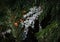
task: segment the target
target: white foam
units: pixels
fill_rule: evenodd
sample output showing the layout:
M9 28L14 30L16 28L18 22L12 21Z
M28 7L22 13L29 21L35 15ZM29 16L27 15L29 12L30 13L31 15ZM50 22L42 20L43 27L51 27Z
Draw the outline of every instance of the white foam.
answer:
M25 15L23 17L27 19L24 21L25 22L21 24L24 25L25 25L25 30L24 28L25 35L25 39L28 32L28 28L30 25L33 29L34 27L34 21L39 18L38 17L43 11L41 9L41 7L38 7L34 6L34 7L29 9L30 11ZM36 14L33 14L34 13ZM31 16L30 17L30 15L31 15ZM26 17L27 17L28 18L26 18Z

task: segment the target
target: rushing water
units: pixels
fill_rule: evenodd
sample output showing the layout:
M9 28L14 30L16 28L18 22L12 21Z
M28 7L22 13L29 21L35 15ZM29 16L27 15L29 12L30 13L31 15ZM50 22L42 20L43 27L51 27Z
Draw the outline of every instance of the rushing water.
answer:
M23 40L25 40L25 38L27 38L27 35L29 30L29 27L31 27L33 29L35 28L34 25L36 20L38 20L39 15L43 12L40 6L39 7L36 7L36 6L33 7L29 9L30 10L26 15L23 16L24 19L26 20L24 22L21 22L23 28L24 27L24 32L23 32ZM39 24L37 24L38 26L41 27L41 26L39 26ZM24 26L25 26L25 27Z

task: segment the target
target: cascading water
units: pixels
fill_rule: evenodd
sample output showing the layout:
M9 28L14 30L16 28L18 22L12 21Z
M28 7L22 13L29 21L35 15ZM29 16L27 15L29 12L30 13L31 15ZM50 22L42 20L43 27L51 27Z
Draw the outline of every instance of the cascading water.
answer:
M29 27L30 27L34 30L32 31L37 30L34 28L37 27L38 28L35 24L35 21L38 20L39 21L38 18L39 16L43 11L39 5L39 7L35 6L29 9L30 11L25 15L23 15L23 18L26 20L23 22L21 22L23 28L24 27L23 37L22 35L24 41L27 37L27 35L29 31ZM38 24L37 24L39 27L40 29L41 27L39 23L38 21ZM35 27L33 26L35 25Z

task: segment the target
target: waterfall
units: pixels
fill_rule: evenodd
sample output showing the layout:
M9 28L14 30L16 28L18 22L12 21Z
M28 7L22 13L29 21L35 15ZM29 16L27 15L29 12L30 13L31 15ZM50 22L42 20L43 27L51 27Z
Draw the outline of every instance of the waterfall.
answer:
M26 20L24 22L21 22L23 28L24 27L24 32L23 32L23 41L26 38L29 30L29 27L32 27L32 29L34 29L35 20L38 20L39 15L41 15L42 12L44 11L41 8L40 6L39 7L35 6L29 9L30 11L24 15L23 15L23 18ZM39 23L38 25L40 25ZM41 26L38 26L41 27ZM24 26L25 26L25 27Z

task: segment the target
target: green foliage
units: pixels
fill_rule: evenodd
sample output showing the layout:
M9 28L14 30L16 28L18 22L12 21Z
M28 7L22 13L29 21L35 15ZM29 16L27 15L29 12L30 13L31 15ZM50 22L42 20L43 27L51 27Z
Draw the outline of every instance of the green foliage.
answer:
M51 20L49 22L51 23L49 24L43 29L41 30L43 31L38 32L36 36L37 36L38 42L58 42L58 40L60 36L60 21L59 23L60 20L59 15L60 17L59 12L60 8L58 7L60 7L58 3L60 3L58 1L54 0L47 0L49 1L44 0L40 0L41 4L44 6L43 10L44 8L44 12L40 15L39 20L40 18L40 23L44 18L44 16L45 18L47 14L50 14L51 16Z
M59 0L0 0L0 32L7 30L7 29L11 28L12 29L11 36L9 36L9 38L2 38L2 40L0 40L1 42L9 42L10 41L11 42L9 39L11 38L12 39L13 38L13 40L15 40L16 42L23 42L21 41L22 40L22 32L23 32L23 30L21 30L21 24L19 23L19 26L18 27L16 27L14 25L15 22L18 21L20 18L22 18L22 10L25 10L28 11L30 7L32 7L36 5L38 6L38 4L41 5L42 8L43 10L43 13L39 16L39 21L41 22L47 16L47 14L50 14L51 16L50 24L46 26L45 29L42 29L43 30L37 33L37 35L36 36L39 42L57 42L58 38L60 37L60 34L59 33L60 33L60 28L59 28L60 27L60 14L59 14L60 12L59 11L60 11L60 3L59 3ZM12 20L10 20L12 18ZM16 38L14 39L14 37ZM12 17L13 17L13 18ZM13 42L13 41L12 42Z
M51 21L53 22L49 25L47 25L47 27L41 31L37 33L37 38L39 41L40 42L56 42L57 38L58 37L60 37L57 35L60 35L59 33L60 31L59 32L58 28L59 30L58 25L56 21Z

